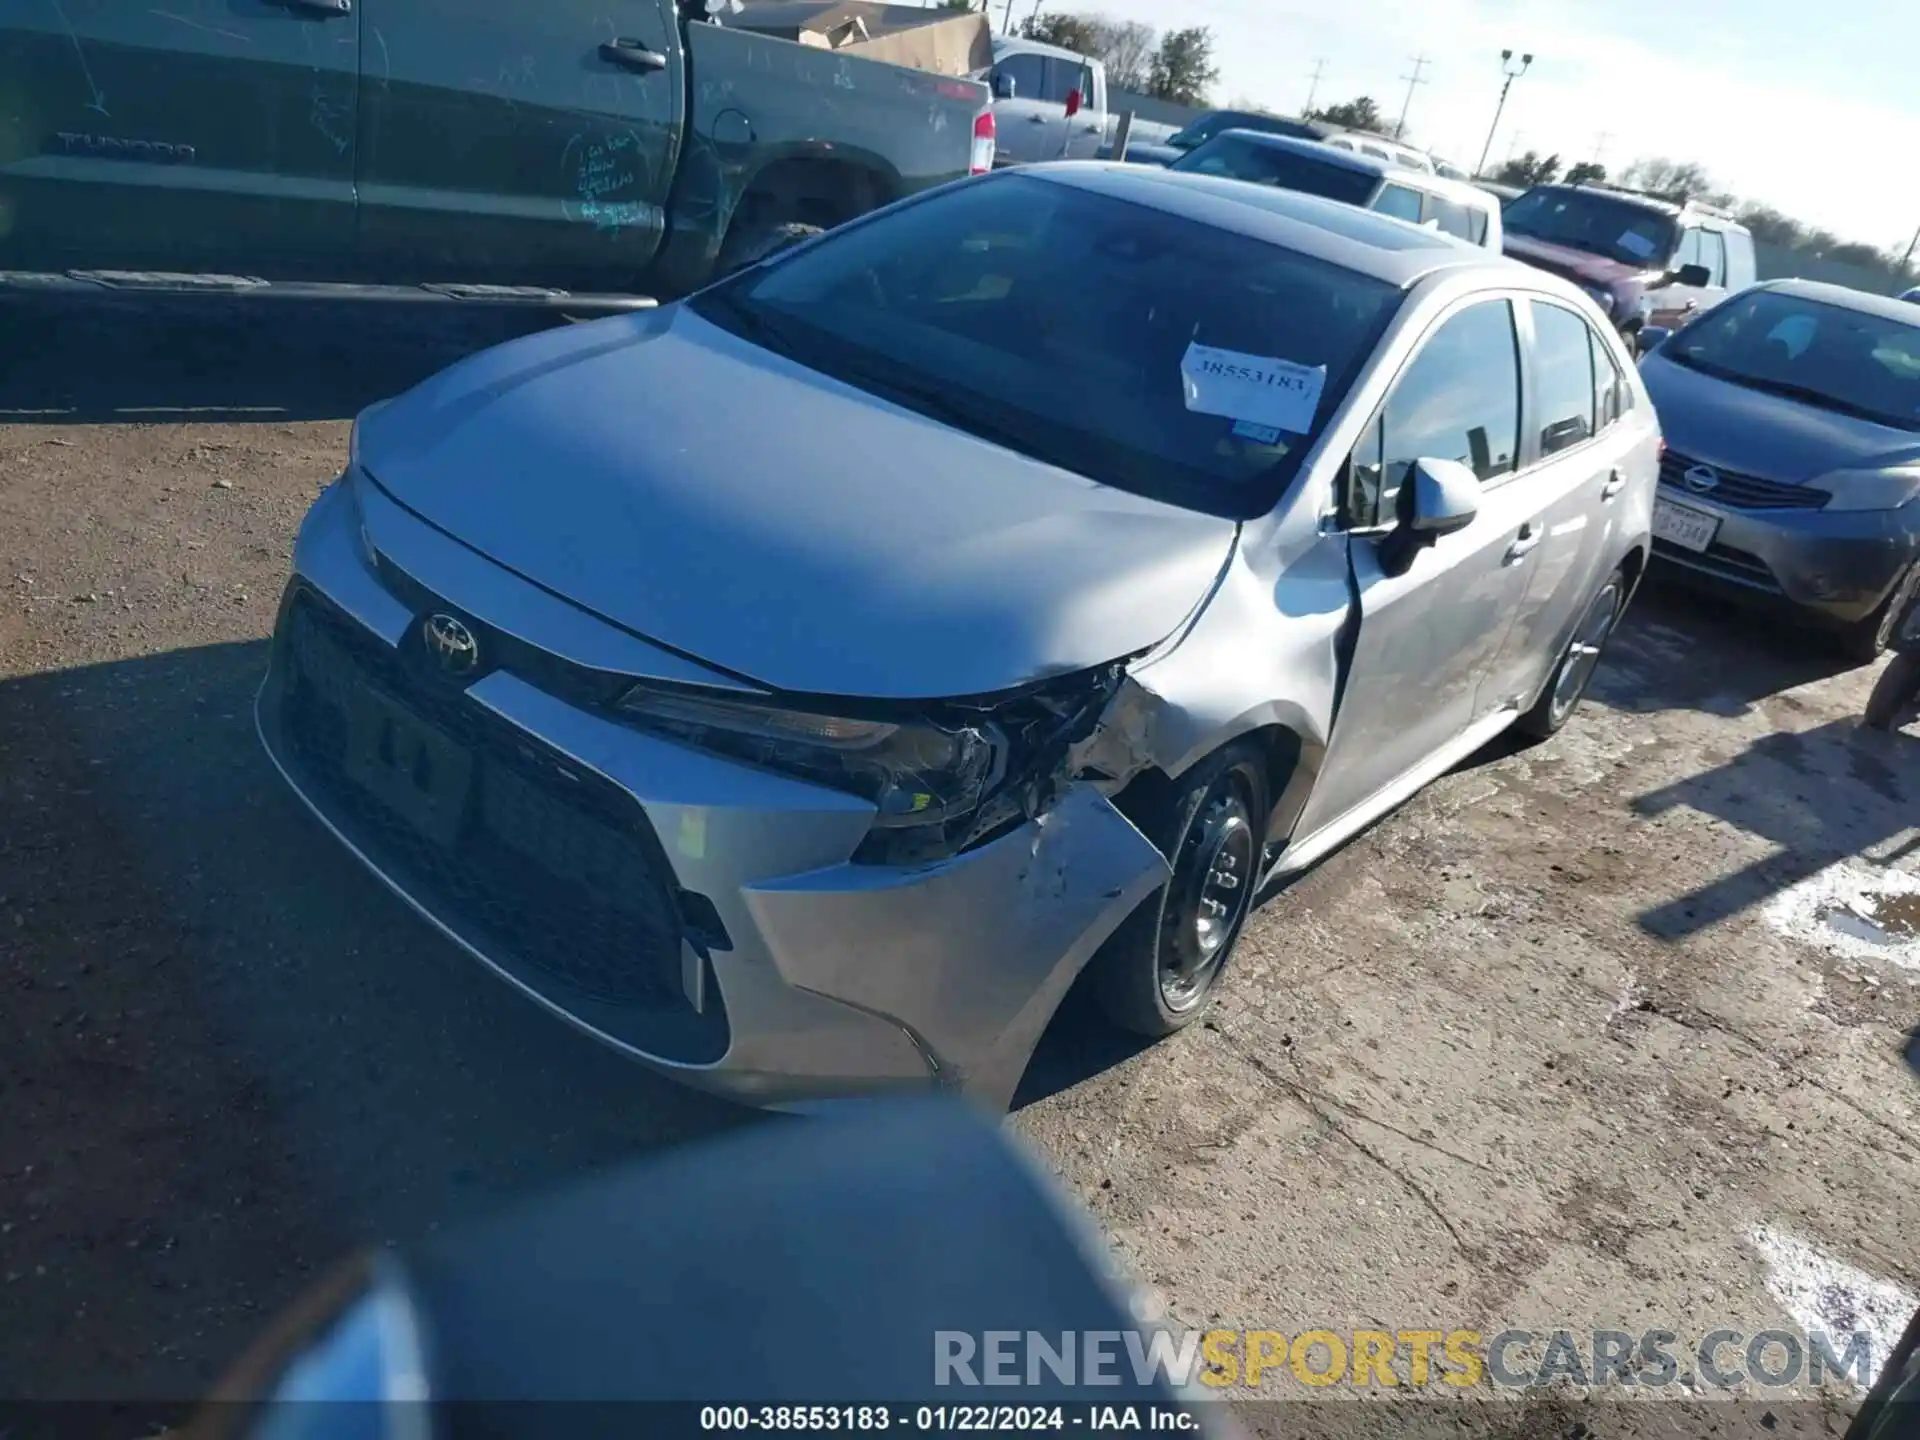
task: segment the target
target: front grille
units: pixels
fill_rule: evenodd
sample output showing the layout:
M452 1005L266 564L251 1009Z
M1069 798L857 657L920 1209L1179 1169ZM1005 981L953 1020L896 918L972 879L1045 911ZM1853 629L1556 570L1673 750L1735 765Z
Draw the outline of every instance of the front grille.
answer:
M1739 583L1745 586L1777 593L1782 589L1775 575L1765 561L1747 551L1717 542L1710 544L1705 552L1695 552L1657 537L1653 542L1654 554L1695 570Z
M1754 510L1812 510L1824 507L1830 497L1827 492L1811 487L1785 483L1714 467L1718 482L1708 490L1696 491L1684 482L1684 473L1699 462L1670 450L1662 458L1659 475L1660 484L1681 495L1695 495L1735 508Z
M291 597L277 640L286 677L278 724L303 783L336 826L435 915L489 956L542 970L590 1000L653 1011L685 1022L663 1047L650 1024L651 1050L679 1049L668 1058L702 1061L724 1054L726 1031L716 989L707 986L705 1013L695 1012L685 997L681 973L684 926L666 860L644 812L631 796L484 709L405 650L393 650L304 586ZM440 839L355 779L351 732L356 708L388 701L471 762L465 802Z

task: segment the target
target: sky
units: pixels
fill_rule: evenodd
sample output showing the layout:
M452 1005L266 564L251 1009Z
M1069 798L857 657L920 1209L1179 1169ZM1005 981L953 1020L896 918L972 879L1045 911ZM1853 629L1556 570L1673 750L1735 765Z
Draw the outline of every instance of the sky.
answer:
M1598 158L1615 173L1643 155L1698 161L1725 190L1877 248L1904 250L1920 223L1920 6L1912 0L1830 0L1832 8L1791 0L1190 0L1046 0L1046 9L1100 12L1166 29L1198 23L1212 28L1220 74L1213 96L1220 105L1243 99L1290 114L1306 104L1315 62L1326 62L1314 101L1323 104L1371 94L1390 122L1399 116L1416 55L1428 58L1408 114L1408 134L1427 148L1471 170L1486 143L1502 80L1500 50L1534 54L1533 66L1513 85L1488 157L1490 166L1526 149L1561 155L1563 163Z

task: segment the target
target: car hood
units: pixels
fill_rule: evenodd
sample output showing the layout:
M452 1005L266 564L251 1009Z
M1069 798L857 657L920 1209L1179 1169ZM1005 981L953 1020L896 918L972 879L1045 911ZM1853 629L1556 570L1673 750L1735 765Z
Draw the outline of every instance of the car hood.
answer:
M1660 418L1664 438L1673 452L1717 467L1789 483L1804 483L1839 469L1873 469L1920 460L1920 435L1729 382L1668 360L1657 351L1643 358L1640 373Z
M360 418L360 465L404 506L494 561L643 637L777 690L910 699L985 694L1109 661L1152 645L1174 631L1206 595L1230 555L1237 524L1115 490L947 427L758 348L679 306L542 332L472 356Z
M1607 287L1646 275L1648 271L1603 256L1505 231L1503 235L1503 251L1508 256L1574 280Z

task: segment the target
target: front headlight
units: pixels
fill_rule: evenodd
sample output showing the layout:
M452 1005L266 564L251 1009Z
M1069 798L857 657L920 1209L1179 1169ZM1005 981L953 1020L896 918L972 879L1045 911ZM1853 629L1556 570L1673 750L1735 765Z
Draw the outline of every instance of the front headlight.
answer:
M977 809L1004 769L1007 740L992 722L951 725L857 719L714 696L665 691L640 685L621 698L617 708L643 724L696 745L860 795L876 805L876 827L936 825Z
M670 690L642 682L621 697L616 708L631 724L756 765L860 796L876 806L872 829L854 858L881 864L918 864L945 858L1046 810L1072 780L1069 750L1092 734L1125 675L1124 660L983 700L879 704L869 716L858 717L705 691Z
M1879 511L1899 508L1920 493L1920 464L1887 469L1841 471L1820 477L1813 482L1814 487L1828 492L1831 497L1825 509L1837 511Z

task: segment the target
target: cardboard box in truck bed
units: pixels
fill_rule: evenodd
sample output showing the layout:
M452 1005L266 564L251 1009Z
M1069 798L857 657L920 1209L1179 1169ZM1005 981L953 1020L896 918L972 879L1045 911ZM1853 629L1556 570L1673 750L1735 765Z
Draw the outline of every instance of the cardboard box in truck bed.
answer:
M722 23L732 28L749 30L813 46L942 75L964 77L979 73L993 64L988 18L980 12L957 12L879 3L874 0L750 0L737 12L725 15Z

